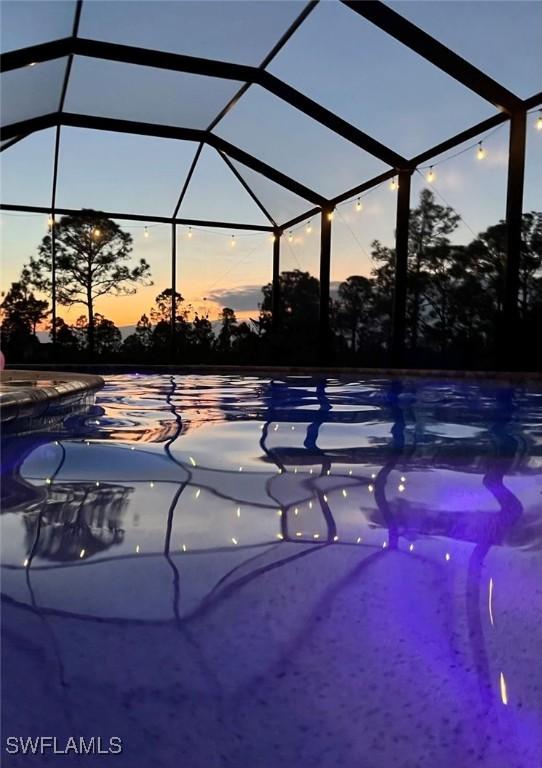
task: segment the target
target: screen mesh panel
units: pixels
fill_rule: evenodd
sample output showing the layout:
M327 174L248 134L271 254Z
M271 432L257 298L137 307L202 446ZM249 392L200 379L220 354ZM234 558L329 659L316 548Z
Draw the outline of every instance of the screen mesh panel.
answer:
M94 208L113 213L117 212L156 215L171 215L196 150L196 145L192 143L99 131L90 131L74 128L63 128L61 140L58 188L58 207L81 208Z
M75 57L71 73L65 106L65 111L99 116L192 128L205 129L241 86L239 82L136 65L83 57Z
M305 7L305 3L295 2L274 2L267 0L256 3L233 1L229 2L170 2L159 0L148 2L107 0L109 2L84 2L80 26L80 36L153 49L258 66Z
M215 132L232 143L242 147L255 156L325 196L333 196L387 169L386 165L258 86L252 86L216 127Z
M178 215L182 218L189 218L269 225L269 221L225 163L216 150L208 146L203 148L190 182Z
M495 110L491 105L341 3L324 2L319 5L270 65L268 70L391 148L408 157L493 114Z
M63 58L50 61L37 63L33 66L29 66L3 73L0 79L0 111L3 127L24 120L58 111L63 83L66 70L67 58Z
M542 24L542 4L538 2L515 2L505 1L489 3L480 1L435 3L406 0L401 2L389 3L393 9L521 97L526 98L540 89L540 74L542 70L542 48L540 43ZM513 55L502 55L506 51L511 51Z
M34 45L70 36L73 29L76 5L75 0L52 0L3 0L0 11L0 38L2 50L9 51Z

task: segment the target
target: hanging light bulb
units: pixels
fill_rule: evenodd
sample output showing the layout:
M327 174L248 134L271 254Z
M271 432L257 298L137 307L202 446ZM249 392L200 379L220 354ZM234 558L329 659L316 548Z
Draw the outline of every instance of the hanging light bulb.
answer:
M288 235L288 242L290 242L290 244L293 240L293 235L291 231L290 231Z
M363 206L361 201L358 197L358 199L356 203L356 210L357 212L361 212L363 210Z
M101 234L101 230L98 228L94 228L92 234L95 239L99 238Z
M192 228L190 227L188 227L188 231L187 235L189 239L191 239L193 235Z
M235 245L235 236L233 233L231 236L231 247L234 247Z
M270 241L273 242L277 241L276 240L276 235L274 234L273 233L270 237Z
M398 188L398 184L395 178L395 176L390 183L390 190L392 191L396 191Z
M433 182L435 178L435 174L433 170L433 166L430 166L429 170L427 174L426 179L428 183L432 183Z
M309 234L310 234L312 230L311 221L308 221L307 225L306 226L306 233Z
M536 127L538 131L542 131L542 108L540 111L539 109L539 114L536 123Z
M49 216L48 219L48 228L51 229L52 229L54 221L53 217L51 216Z
M482 145L482 144L481 140L478 144L477 155L476 155L478 160L482 160L486 157L486 152Z
M328 212L327 217L329 221L332 221L334 217L334 213L335 212L332 211Z
M147 238L149 237L149 233L148 228L146 225L144 228L144 237Z
M36 66L37 62L32 62L29 64L29 68L30 66L31 68Z

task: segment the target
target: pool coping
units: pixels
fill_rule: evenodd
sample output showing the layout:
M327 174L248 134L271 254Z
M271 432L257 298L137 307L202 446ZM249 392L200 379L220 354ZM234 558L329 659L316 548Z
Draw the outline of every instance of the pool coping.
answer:
M391 368L380 368L333 366L302 366L242 365L187 365L125 364L68 364L61 366L67 377L73 371L80 377L95 375L103 383L103 379L93 373L98 371L105 375L112 374L133 373L148 374L155 373L185 375L208 375L235 374L247 376L256 375L340 375L405 378L477 379L518 382L542 382L542 371L503 371ZM42 370L39 365L27 366L38 374L43 375L47 372L58 377L61 372L49 367ZM27 370L23 364L16 369L22 373ZM83 369L90 373L79 373Z
M88 373L78 373L50 370L14 368L9 368L0 372L0 422L3 423L38 412L43 415L51 404L61 401L77 402L86 395L104 386L104 379L99 375ZM9 384L14 381L27 381L32 384L26 387L19 386L9 389ZM31 382L44 380L44 386L37 386ZM53 384L45 385L48 380ZM8 386L4 391L3 386Z

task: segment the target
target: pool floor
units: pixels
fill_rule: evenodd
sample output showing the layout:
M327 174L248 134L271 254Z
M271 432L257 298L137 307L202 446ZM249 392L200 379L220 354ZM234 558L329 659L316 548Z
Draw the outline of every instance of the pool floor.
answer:
M56 433L6 437L2 445L2 749L5 766L52 764L182 768L333 768L539 768L542 763L542 389L493 382L344 378L126 375L109 377L87 414L73 414ZM24 738L56 737L32 754L22 754Z

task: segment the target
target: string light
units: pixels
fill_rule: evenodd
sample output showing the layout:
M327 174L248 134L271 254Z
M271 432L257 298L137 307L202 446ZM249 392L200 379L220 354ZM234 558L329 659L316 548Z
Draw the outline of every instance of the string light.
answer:
M190 227L188 227L188 234L187 232L188 239L191 239L193 235L192 228Z
M482 145L482 141L481 140L478 144L477 155L476 155L478 160L482 160L486 157L486 152Z
M146 225L144 228L144 236L145 238L149 238L149 233L148 228Z
M288 242L290 242L290 244L293 240L293 235L291 231L290 231L288 235Z
M363 206L361 201L358 197L358 199L356 203L356 210L357 212L361 212L363 210Z
M435 174L433 170L433 166L430 166L429 170L427 174L426 179L428 183L432 183L433 182L435 178Z
M540 111L539 109L539 114L536 123L536 127L538 131L542 131L542 108Z
M306 226L306 233L309 234L312 232L311 220L310 222L309 220Z
M390 183L390 190L392 191L396 191L398 188L398 184L395 178L395 176Z

